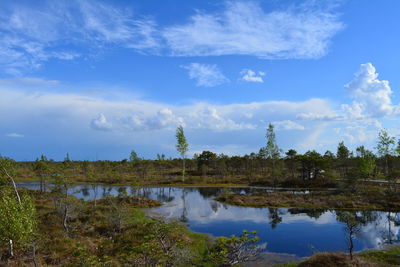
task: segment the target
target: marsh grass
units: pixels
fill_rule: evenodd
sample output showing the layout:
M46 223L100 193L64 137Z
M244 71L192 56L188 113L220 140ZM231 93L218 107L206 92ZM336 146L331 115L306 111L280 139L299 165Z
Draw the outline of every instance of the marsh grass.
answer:
M296 194L289 192L281 192L263 193L243 195L244 194L223 194L216 198L216 200L230 204L241 206L260 207L272 207L276 208L283 207L320 208L325 209L362 209L377 210L400 211L400 194L393 194L381 189L369 190L361 190L357 192L344 192L339 190L329 191L321 191L311 192L308 194Z
M30 192L36 203L38 227L35 240L36 248L36 259L39 264L45 266L121 266L125 265L144 266L187 266L193 264L200 264L204 257L209 240L206 235L191 232L183 225L177 222L166 223L162 221L146 217L138 207L150 207L160 204L154 201L142 198L129 197L125 199L114 197L107 199L99 199L96 206L93 202L81 200L73 197L69 197L69 202L72 207L69 212L69 225L70 233L66 234L63 227L61 217L54 207L53 193ZM0 266L33 266L32 251L28 249L15 252L17 256L11 259L0 261ZM0 254L4 255L6 252L4 248L0 248Z

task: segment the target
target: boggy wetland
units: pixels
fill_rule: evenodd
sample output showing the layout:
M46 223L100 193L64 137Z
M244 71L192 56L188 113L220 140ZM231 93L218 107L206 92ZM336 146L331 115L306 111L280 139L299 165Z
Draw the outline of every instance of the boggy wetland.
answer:
M162 218L168 221L176 220L188 226L190 230L195 232L209 234L215 237L222 236L240 235L243 230L255 230L260 238L259 242L268 252L292 254L298 257L310 256L316 252L327 251L347 251L346 241L349 235L346 231L346 222L344 215L354 216L358 230L354 237L354 251L376 248L381 248L385 243L394 244L400 240L400 209L389 211L353 207L349 210L340 207L332 208L304 207L300 201L297 207L279 208L275 207L257 208L225 204L226 201L217 201L226 196L233 196L272 195L273 199L279 198L279 194L287 194L304 197L313 193L307 190L278 190L256 187L166 187L148 186L144 187L103 185L91 185L77 185L69 187L69 195L92 202L97 198L97 203L108 203L103 200L109 197L125 198L122 196L154 200L156 204L150 209L151 203L143 202L146 209L145 214L151 217ZM20 183L21 187L39 191L39 182ZM132 203L138 207L140 203Z
M98 0L0 0L0 267L228 267L400 267L400 78L398 65L400 61L400 0L207 0L145 0L140 1Z
M384 154L395 142L383 129L379 134L378 155L360 146L353 155L342 141L338 145L336 155L329 151L322 155L315 151L299 154L292 148L281 157L282 152L276 145L274 127L270 124L267 130L267 146L250 155L232 157L207 151L186 159L187 142L181 126L176 129L177 150L183 150L179 159L166 159L164 155L157 155L157 160L143 160L133 150L128 158L121 161L72 161L67 153L64 161L56 162L43 155L34 162L18 162L6 157L0 157L1 170L0 235L3 246L0 251L3 264L13 266L25 265L94 266L263 266L267 265L310 266L393 266L399 265L400 217L400 185L397 178L400 168L400 159L396 153Z

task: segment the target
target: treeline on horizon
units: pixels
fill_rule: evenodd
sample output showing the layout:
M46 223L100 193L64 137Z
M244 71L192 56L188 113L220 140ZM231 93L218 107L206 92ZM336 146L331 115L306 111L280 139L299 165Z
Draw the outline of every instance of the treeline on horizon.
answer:
M177 149L182 158L167 159L164 155L157 154L157 160L144 159L140 158L135 151L131 151L130 157L121 161L109 161L105 160L93 161L72 161L68 154L63 161L59 162L48 160L44 154L34 162L14 162L18 178L23 179L49 180L53 177L63 175L71 181L80 182L122 183L144 184L154 182L164 184L185 182L189 184L202 183L230 183L253 184L276 186L280 185L291 186L334 186L339 179L354 185L357 181L372 179L393 182L400 176L400 140L396 143L395 138L391 136L384 129L379 132L376 148L376 154L362 146L357 147L355 151L350 151L343 142L339 143L336 151L332 152L328 150L323 155L312 149L302 154L293 149L284 152L277 146L274 127L271 123L267 128L266 139L266 146L261 148L258 153L241 156L230 156L223 154L217 154L211 151L205 151L190 158L186 157L188 145L181 125L177 130Z

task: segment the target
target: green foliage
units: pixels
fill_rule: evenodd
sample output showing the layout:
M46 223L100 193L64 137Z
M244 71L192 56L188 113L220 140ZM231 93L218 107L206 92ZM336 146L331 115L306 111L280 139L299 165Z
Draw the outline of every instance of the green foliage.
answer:
M188 147L182 126L177 128L177 148L183 148L184 158L167 159L163 154L157 154L157 160L150 160L140 159L134 150L130 158L135 164L125 161L72 161L68 163L49 161L43 155L41 160L34 162L16 162L17 180L40 180L41 187L45 189L50 176L65 174L69 182L78 182L127 184L138 183L138 185L149 184L176 184L182 182L186 184L239 184L292 187L334 187L343 182L357 183L357 189L364 178L387 179L389 187L394 189L395 181L399 179L400 167L400 157L392 156L379 156L373 157L372 153L354 157L342 141L338 146L337 157L330 150L321 155L315 151L309 151L304 154L297 153L294 149L290 149L283 158L279 158L280 151L276 143L276 138L273 125L269 125L267 132L267 145L261 149L259 154L253 153L241 156L216 155L213 151L204 151L201 155L197 154L193 158L185 158ZM4 184L6 176L0 174ZM188 179L185 181L186 172ZM182 179L177 175L182 174Z
M165 161L166 160L166 156L163 154L157 154L157 160L160 161Z
M341 178L343 179L347 179L348 182L349 180L349 159L351 155L350 151L349 150L345 145L343 141L339 143L337 149L336 156L338 160L338 165L340 173Z
M396 246L383 250L373 250L362 252L361 252L359 256L364 259L368 260L368 261L384 265L395 266L400 266L400 246Z
M27 194L22 194L21 203L18 202L14 192L9 189L5 189L1 190L0 201L0 241L2 245L9 244L10 239L17 245L23 247L32 241L36 226L36 210L33 201Z
M46 175L49 171L50 170L49 165L46 161L37 159L35 160L33 168L34 170L38 176Z
M393 154L394 153L394 149L393 147L395 143L395 138L389 135L387 131L383 128L379 133L378 137L378 141L376 149L377 149L379 155L384 158L384 172L387 177L389 174L389 164L388 160L389 156Z
M198 170L202 170L203 168L207 168L211 167L211 164L217 160L217 156L215 153L208 151L204 151L199 155L197 156L197 160Z
M361 222L360 221L359 217L353 212L347 211L337 211L336 213L338 221L340 221L350 226L350 227L354 227L359 226Z
M67 153L64 159L65 162L70 162L71 161L69 153Z
M176 137L177 141L176 148L182 158L182 181L184 181L185 173L185 162L186 154L188 150L188 144L186 138L184 134L184 130L182 125L180 125L176 130Z
M141 159L139 158L137 153L133 150L132 150L130 154L129 161L134 164L140 161Z
M389 135L389 134L386 129L382 129L379 133L378 137L377 150L379 155L383 157L393 154L394 150L393 151L393 147L395 143L395 138Z
M345 146L343 141L338 144L337 151L336 155L338 159L345 159L349 158L350 154L350 153L349 149Z
M144 236L144 239L138 248L139 254L135 256L138 261L139 265L144 265L148 264L153 266L157 264L161 266L174 266L176 262L185 260L184 259L182 251L185 250L183 237L177 234L180 229L179 225L175 223L166 224L158 221L153 221L147 225L148 230Z
M310 151L308 151L303 155L300 158L299 156L302 167L302 178L305 179L316 179L320 177L322 172L327 166L327 162L326 158L322 157L319 153L314 150Z
M231 266L245 262L258 256L263 247L255 245L260 240L255 231L250 232L245 230L240 236L233 235L230 237L219 237L211 248L209 252L209 257L211 262L218 266Z
M297 151L293 149L289 149L285 154L286 154L287 159L294 159L297 155Z
M91 202L77 199L72 197L68 200L69 234L64 234L63 223L60 219L58 211L53 202L54 193L38 192L32 192L37 204L38 226L35 242L37 248L36 257L38 265L42 266L208 266L204 258L209 240L207 235L190 232L185 226L175 222L169 223L154 219L145 216L143 211L139 209L141 201L118 202L114 200L111 205L109 199L99 199L97 206L93 206ZM26 266L22 262L31 262L31 253L26 253L10 259L10 266ZM110 223L110 219L121 220L119 230L115 231L115 224ZM0 241L0 254L4 254L7 248ZM14 243L20 252L20 245L15 239ZM4 263L0 258L0 266ZM4 232L0 227L0 234ZM146 200L141 197L137 200Z
M15 161L9 158L0 156L0 186L3 186L10 183L8 175L13 176L15 175Z
M397 145L395 149L395 152L397 156L400 156L400 140L399 138Z
M358 171L362 178L370 178L373 174L375 170L376 166L376 160L375 156L372 151L370 151L364 148L364 146L360 146L356 148L356 149L358 161Z
M348 233L347 242L348 249L351 259L353 259L354 239L356 235L357 234L361 231L361 227L362 223L364 223L362 216L358 216L355 212L343 211L337 211L336 214L338 220L344 223L345 223L345 231Z
M335 157L334 153L329 150L327 150L324 155L324 159L325 158L329 160L333 160Z
M180 125L176 130L176 137L177 141L176 148L182 158L185 158L188 150L188 145L184 132L183 126Z
M274 132L274 126L271 124L269 124L267 130L266 137L267 141L266 146L264 151L265 155L264 153L265 158L269 159L276 160L280 158L281 151L278 146L276 142L276 136Z

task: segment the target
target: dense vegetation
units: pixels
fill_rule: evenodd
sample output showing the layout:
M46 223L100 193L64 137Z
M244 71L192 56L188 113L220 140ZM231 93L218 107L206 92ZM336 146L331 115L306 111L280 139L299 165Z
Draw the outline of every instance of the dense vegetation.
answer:
M0 266L39 266L43 265L58 266L229 266L246 261L257 255L260 250L256 245L258 239L255 233L244 232L241 236L223 237L213 239L207 235L190 232L185 226L177 221L166 222L161 219L146 217L140 208L159 206L160 202L137 196L128 196L127 192L121 189L118 195L91 201L85 201L68 195L68 184L65 176L57 175L52 178L52 185L47 187L47 191L32 191L19 189L14 182L14 162L5 158L0 158L0 183Z
M261 185L300 188L329 188L330 190L301 195L279 192L255 195L223 194L218 200L239 205L262 206L271 207L271 216L278 215L272 220L279 224L279 215L273 212L275 207L291 207L290 212L298 212L300 207L314 208L317 215L320 208L371 209L400 210L399 188L397 180L400 175L400 146L395 147L395 139L383 130L378 134L377 155L361 146L351 153L343 142L339 142L336 153L326 151L323 155L313 150L299 155L293 148L283 154L277 145L273 126L269 125L266 136L267 144L256 153L242 156L217 155L209 150L187 159L188 145L181 126L177 131L177 149L182 158L176 159L166 159L164 155L157 155L157 160L144 160L133 151L128 159L120 161L72 161L68 154L63 162L58 162L48 159L43 155L34 162L17 162L5 157L0 158L0 263L14 266L28 265L113 266L129 265L140 266L228 266L246 261L258 254L261 249L255 245L258 239L255 233L244 232L242 236L223 237L213 240L206 236L188 231L184 225L146 217L139 209L161 204L146 198L131 197L122 191L118 197L109 197L88 202L68 196L68 185L77 182L139 185L148 184L226 184ZM317 255L299 266L319 266L322 260L357 265L388 263L381 260L381 251L357 255L353 258L352 247L349 247L350 257L337 254ZM338 212L339 220L346 224L350 242L365 218L354 212ZM15 186L14 178L19 181L33 180L40 181L40 190L36 192L20 190ZM397 263L398 248L394 248L387 253L394 253L393 262Z
M326 151L323 155L313 150L300 154L291 149L284 153L277 146L272 124L267 131L267 144L257 153L241 156L229 156L222 154L218 155L210 151L204 151L200 154L195 154L193 158L185 158L188 147L183 134L183 129L177 132L178 143L177 148L182 157L178 159L168 159L163 155L157 155L157 160L149 160L141 159L133 150L128 160L124 159L120 161L72 161L68 154L63 162L56 162L48 159L43 155L34 162L17 162L16 167L18 180L31 180L50 181L53 176L64 176L70 182L125 184L234 184L260 185L290 187L335 187L344 182L348 188L355 190L357 185L361 182L378 180L392 186L400 176L400 146L395 144L395 138L390 136L384 129L379 134L376 154L362 146L356 148L354 152L350 151L343 142L339 143L336 152Z

